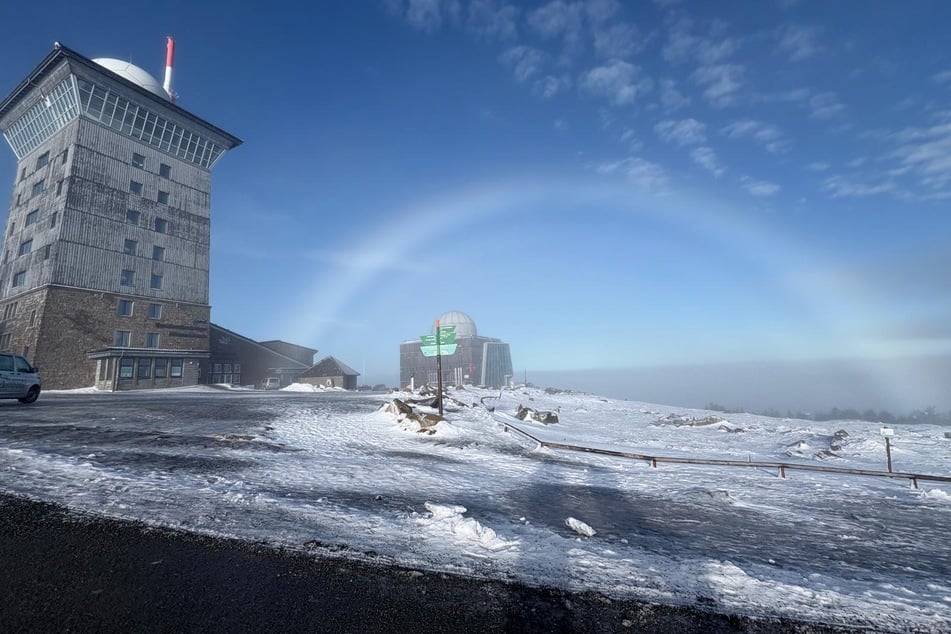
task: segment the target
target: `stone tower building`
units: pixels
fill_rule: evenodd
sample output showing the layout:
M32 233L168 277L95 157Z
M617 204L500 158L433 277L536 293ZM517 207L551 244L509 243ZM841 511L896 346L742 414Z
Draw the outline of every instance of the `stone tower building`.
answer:
M103 387L109 389L182 385L198 383L199 360L209 357L209 298L210 194L211 169L224 153L241 143L239 139L175 105L163 87L143 69L115 59L89 59L57 43L52 51L0 105L0 128L18 160L0 260L0 349L22 354L41 368L45 388Z

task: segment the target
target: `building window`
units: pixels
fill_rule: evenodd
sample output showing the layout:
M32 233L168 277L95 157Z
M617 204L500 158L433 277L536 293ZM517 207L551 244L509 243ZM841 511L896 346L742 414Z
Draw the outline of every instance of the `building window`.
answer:
M166 359L155 359L154 368L154 378L164 378L167 376L168 362Z
M125 330L117 330L115 334L114 345L117 347L129 347L131 340L131 331Z
M171 168L168 164L161 163L160 166L159 173L160 177L168 179L170 178L170 174Z
M51 250L51 245L48 244L43 247L43 259L44 261L49 259L50 258Z
M20 181L25 180L26 176L26 171L27 173L26 167L23 167L21 170Z
M19 249L18 256L22 256L27 254L31 252L32 246L32 238L21 243Z
M124 244L124 249L123 251L125 254L135 256L137 253L137 241L129 239L125 239Z
M0 351L10 350L10 344L12 333L2 333L0 336ZM12 358L8 357L9 358L12 362ZM8 369L12 370L12 367Z
M29 326L32 327L35 325L36 314L36 310L35 309L31 311L29 321Z
M146 379L151 377L151 370L152 358L139 358L138 361L138 366L137 379Z
M4 308L4 320L10 319L16 316L18 306L18 302L12 302L7 304Z
M159 190L157 197L157 202L161 204L168 204L169 200L169 192Z
M151 333L146 333L145 340L145 348L159 348L159 333L149 332Z
M165 219L161 218L155 218L154 223L154 229L156 232L164 234L167 233L168 227L168 223Z
M16 202L16 206L20 206L22 194L18 192Z
M131 180L130 183L130 192L138 196L142 196L143 188L143 184L137 181Z
M26 226L29 226L38 222L39 211L38 209L30 212L26 217Z
M122 270L120 276L120 284L126 286L134 286L134 270Z
M153 254L152 258L156 261L165 261L165 248L160 246L153 246Z
M171 361L170 378L181 378L183 373L183 359L172 359Z
M148 311L150 319L161 319L162 315L162 305L157 303L150 303Z
M132 165L137 168L144 169L145 163L145 157L137 153L132 153Z
M65 165L68 159L69 152L68 148L63 151L63 152L61 156L61 164Z
M139 211L128 209L126 215L126 219L129 224L135 225L139 225L140 219L140 213Z
M132 316L133 312L133 301L125 299L119 299L117 303L117 314L121 316Z
M60 196L62 193L63 185L64 181L62 179L58 181L57 180L56 195L56 196Z
M35 197L45 191L45 179L42 179L37 182L33 184L31 191L31 197Z
M119 365L119 378L124 379L131 379L133 375L133 364L134 360L131 358L121 358Z
M36 169L38 170L46 166L49 162L49 150L41 155L37 158Z
M50 218L50 228L55 228L58 218L58 212L53 212Z
M150 288L160 290L163 288L163 276L158 274L152 274L150 281Z
M12 287L16 287L23 286L25 283L26 271L25 270L16 273L13 277L12 282Z

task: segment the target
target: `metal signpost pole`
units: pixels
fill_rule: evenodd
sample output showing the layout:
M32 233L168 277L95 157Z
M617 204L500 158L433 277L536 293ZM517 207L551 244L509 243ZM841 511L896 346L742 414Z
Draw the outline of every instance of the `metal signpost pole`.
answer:
M438 405L438 411L440 416L443 416L443 383L441 357L440 340L440 331L439 320L436 320L436 345L437 349L436 354L437 363Z
M888 472L892 472L892 463L890 443L890 438L894 435L894 431L890 428L884 427L879 431L885 440L886 452L887 464L887 468Z

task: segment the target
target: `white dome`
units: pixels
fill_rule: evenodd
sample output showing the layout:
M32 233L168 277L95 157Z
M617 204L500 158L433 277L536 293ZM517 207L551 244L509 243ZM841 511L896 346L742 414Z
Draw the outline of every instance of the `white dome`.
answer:
M111 58L95 58L94 62L151 92L156 95L168 100L169 96L165 91L160 83L145 70L129 62Z
M475 322L467 314L457 311L451 311L445 313L438 318L440 326L456 325L456 337L472 337L477 336L477 331ZM435 333L435 323L431 332Z

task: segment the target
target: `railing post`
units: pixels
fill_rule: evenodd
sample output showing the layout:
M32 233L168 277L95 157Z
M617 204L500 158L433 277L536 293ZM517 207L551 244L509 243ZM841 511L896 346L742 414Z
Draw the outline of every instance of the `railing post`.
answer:
M656 458L652 458L651 460L651 464L652 468L657 468L657 463Z
M781 465L779 468L779 473L781 478L785 479L786 477L785 471L785 467Z
M912 488L914 489L918 489L917 480L917 478L916 477L912 477L911 480Z

